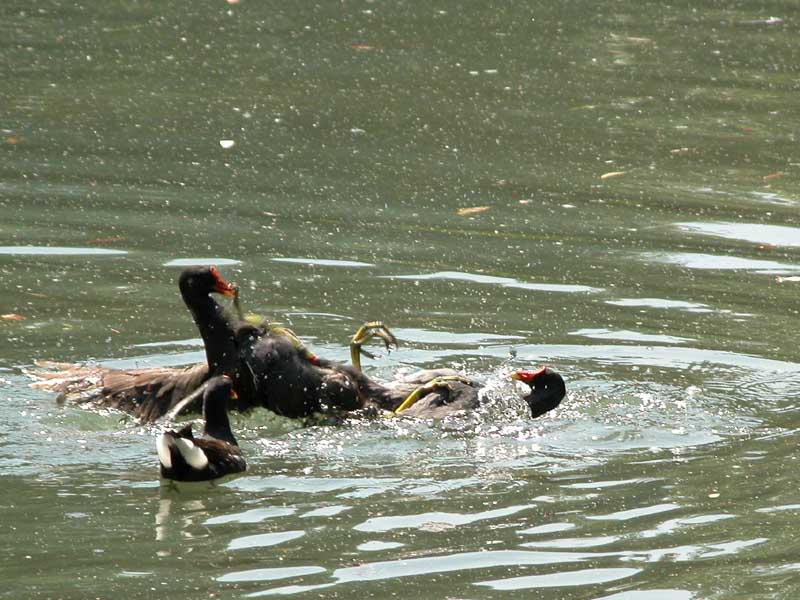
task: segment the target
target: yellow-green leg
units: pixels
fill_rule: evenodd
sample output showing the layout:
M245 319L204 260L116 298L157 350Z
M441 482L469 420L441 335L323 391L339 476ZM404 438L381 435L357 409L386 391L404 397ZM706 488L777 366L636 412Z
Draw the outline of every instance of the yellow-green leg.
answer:
M460 382L468 384L472 383L471 379L458 375L447 376L437 377L417 388L407 396L405 400L393 411L397 414L411 407L420 397L437 389L445 388L452 391L451 382Z
M233 291L233 305L237 315L240 321L245 321L245 317L244 312L241 305L239 296L240 288L238 284L234 282L230 282L229 286Z
M240 288L238 284L232 281L229 286L233 291L233 305L237 316L240 321L245 322L257 327L268 324L268 319L259 315L252 313L245 313L241 305L240 296Z
M384 343L387 350L391 350L392 346L398 348L398 343L395 337L389 329L381 321L374 321L363 324L351 338L350 347L351 361L354 368L361 372L361 363L360 358L362 354L370 358L376 358L371 354L363 349L362 345L374 337L380 338Z

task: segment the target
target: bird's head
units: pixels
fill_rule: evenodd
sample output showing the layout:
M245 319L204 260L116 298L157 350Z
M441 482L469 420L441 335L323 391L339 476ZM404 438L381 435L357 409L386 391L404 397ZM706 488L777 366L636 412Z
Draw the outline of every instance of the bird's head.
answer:
M198 266L196 267L189 267L182 272L179 279L179 286L181 293L184 297L195 298L206 296L211 293L218 293L228 297L234 297L235 293L235 288L224 280L214 266Z
M530 408L533 419L557 407L566 395L566 389L564 381L560 374L545 365L535 370L529 371L525 370L515 372L509 375L511 379L523 382L531 388L531 393L524 398Z

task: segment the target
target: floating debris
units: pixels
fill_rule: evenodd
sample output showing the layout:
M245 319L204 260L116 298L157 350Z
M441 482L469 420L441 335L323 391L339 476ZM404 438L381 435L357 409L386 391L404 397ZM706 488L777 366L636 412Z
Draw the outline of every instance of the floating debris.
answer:
M478 206L476 207L469 207L461 208L456 211L456 214L460 216L467 216L484 212L488 211L491 208L488 206Z
M670 154L674 156L685 156L696 155L700 153L700 152L697 148L684 147L678 148L670 150Z
M784 19L779 17L769 16L771 17L746 20L731 21L731 24L735 26L752 26L756 27L761 26L772 26L784 24Z
M86 243L93 244L105 244L118 242L124 239L122 236L110 236L108 237L101 237L90 240Z

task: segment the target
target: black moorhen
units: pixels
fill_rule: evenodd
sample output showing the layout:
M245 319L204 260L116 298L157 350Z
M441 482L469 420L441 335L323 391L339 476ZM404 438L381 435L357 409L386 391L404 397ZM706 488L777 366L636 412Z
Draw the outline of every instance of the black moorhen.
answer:
M65 378L53 386L50 380L40 386L65 393L84 392L83 400L127 410L144 421L152 421L174 410L193 407L202 392L201 384L211 376L226 373L232 376L238 396L237 409L246 410L255 406L262 406L287 417L297 418L328 410L349 411L372 407L413 416L439 417L478 407L480 385L449 369L427 370L383 385L361 373L358 362L361 344L373 336L383 339L387 346L396 342L391 334L380 322L365 324L353 338L351 353L356 364L352 366L316 357L288 330L263 324L257 326L231 315L211 297L211 292L235 297L237 311L241 312L234 288L222 280L214 267L196 267L183 271L179 283L181 294L194 319L204 341L208 363L182 369L147 369L123 371L93 367L83 367L56 374ZM564 394L562 379L560 397L557 390L546 396L547 402L539 401L538 383L529 398L536 398L535 409L530 400L532 415L536 417L557 406Z
M166 431L157 438L156 444L160 465L160 473L164 479L187 482L204 481L246 471L246 461L231 430L227 412L227 405L230 399L236 399L231 380L226 376L217 376L209 380L203 393L203 415L205 423L202 435L196 439L193 435L191 422L177 431Z
M206 362L212 375L229 372L236 358L236 348L233 332L239 320L218 304L210 294L215 293L232 298L237 294L234 288L223 280L215 267L198 266L185 269L179 277L179 287L182 298L190 312L203 340L207 360Z
M533 418L538 417L556 408L566 395L566 387L563 379L560 374L546 366L533 371L518 371L511 374L510 378L521 381L531 387L531 393L524 398L530 409Z

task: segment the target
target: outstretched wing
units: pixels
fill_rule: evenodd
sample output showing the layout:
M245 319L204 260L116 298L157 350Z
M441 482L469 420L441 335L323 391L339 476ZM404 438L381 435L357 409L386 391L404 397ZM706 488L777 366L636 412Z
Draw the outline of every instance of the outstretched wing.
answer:
M37 380L30 386L58 393L58 401L114 408L125 411L145 422L155 421L179 401L197 389L210 376L206 363L183 368L113 369L98 366L63 363L36 363L41 369L25 371L28 375ZM191 410L199 410L202 400L198 397L196 404L187 408Z

